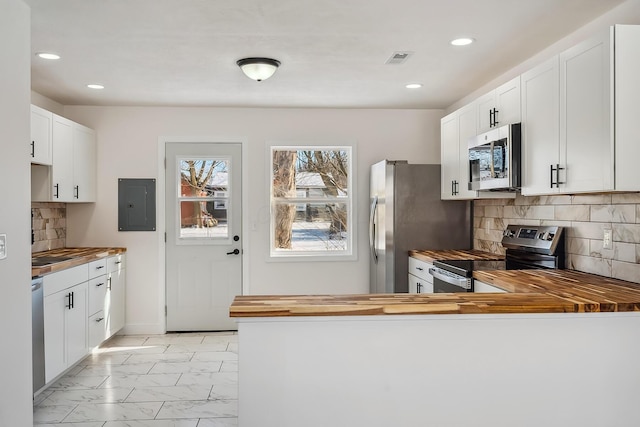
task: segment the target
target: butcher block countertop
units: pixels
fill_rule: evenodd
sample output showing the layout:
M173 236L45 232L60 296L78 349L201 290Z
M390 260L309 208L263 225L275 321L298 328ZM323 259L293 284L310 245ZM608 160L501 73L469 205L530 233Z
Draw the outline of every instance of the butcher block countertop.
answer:
M80 265L102 258L127 252L125 248L84 247L77 248L66 248L51 250L32 254L32 259L51 257L70 257L71 259L50 264L43 266L32 266L32 277L40 276L56 272Z
M474 278L498 287L508 292L524 294L544 294L576 305L577 311L585 312L640 311L640 284L595 275L572 270L496 270L494 271L480 271L474 272Z
M259 317L332 316L368 315L460 314L554 313L619 312L640 311L640 285L629 282L568 270L499 270L475 272L473 277L503 289L509 293L402 294L317 295L284 296L237 296L230 308L230 316L238 318Z
M426 262L431 263L436 260L504 260L504 255L495 254L488 252L477 250L411 250L408 255Z

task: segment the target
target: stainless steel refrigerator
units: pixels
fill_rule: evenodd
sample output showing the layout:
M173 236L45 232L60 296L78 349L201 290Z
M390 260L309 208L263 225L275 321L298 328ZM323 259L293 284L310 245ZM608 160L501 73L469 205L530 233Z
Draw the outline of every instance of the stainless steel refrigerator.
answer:
M371 166L370 179L370 217L369 232L370 254L370 293L387 293L408 292L408 251L414 249L469 249L472 245L472 207L470 201L441 201L440 196L440 165L410 164L406 161L391 161L385 160Z

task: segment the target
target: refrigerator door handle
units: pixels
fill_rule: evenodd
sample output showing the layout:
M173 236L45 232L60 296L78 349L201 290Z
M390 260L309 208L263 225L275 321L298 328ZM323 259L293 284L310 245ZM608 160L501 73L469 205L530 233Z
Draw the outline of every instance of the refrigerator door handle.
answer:
M378 257L375 246L375 242L376 238L375 234L375 217L378 204L378 197L375 195L370 208L369 239L370 244L371 256L377 265Z

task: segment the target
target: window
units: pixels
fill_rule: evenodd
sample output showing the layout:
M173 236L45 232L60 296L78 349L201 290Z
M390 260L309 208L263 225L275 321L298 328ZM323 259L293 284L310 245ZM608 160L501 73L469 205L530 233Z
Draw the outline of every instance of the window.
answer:
M353 198L352 147L344 146L318 146L310 147L288 146L279 146L271 148L271 257L308 257L318 256L322 259L335 258L345 258L352 259L355 255L354 247L353 212Z

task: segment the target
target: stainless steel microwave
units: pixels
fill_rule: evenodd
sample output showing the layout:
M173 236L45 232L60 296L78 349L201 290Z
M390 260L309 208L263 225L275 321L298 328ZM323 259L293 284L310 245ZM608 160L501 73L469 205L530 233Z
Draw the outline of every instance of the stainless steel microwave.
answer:
M469 139L468 144L469 177L468 190L514 190L521 187L521 123L516 123L499 127Z

